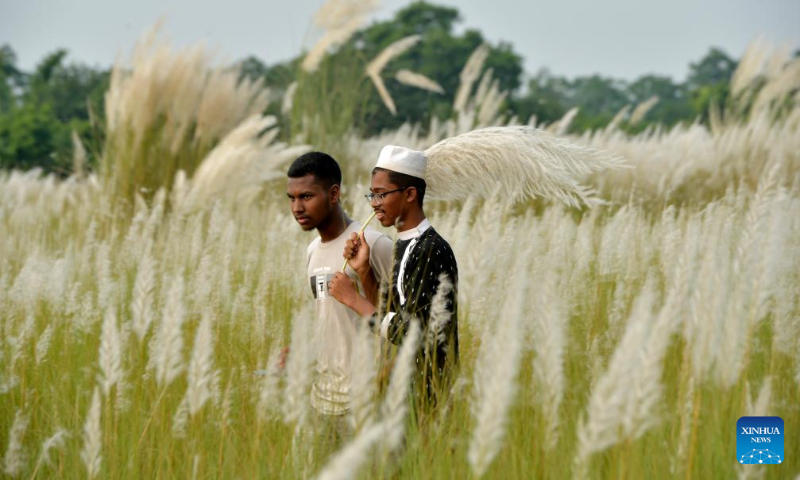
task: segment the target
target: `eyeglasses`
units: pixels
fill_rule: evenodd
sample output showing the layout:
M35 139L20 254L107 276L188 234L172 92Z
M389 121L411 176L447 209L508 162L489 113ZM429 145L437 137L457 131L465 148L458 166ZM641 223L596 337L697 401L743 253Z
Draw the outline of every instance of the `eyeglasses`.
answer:
M407 186L393 190L379 193L370 193L365 195L366 200L371 204L375 200L379 206L382 204L386 196L392 193L399 192L411 187Z

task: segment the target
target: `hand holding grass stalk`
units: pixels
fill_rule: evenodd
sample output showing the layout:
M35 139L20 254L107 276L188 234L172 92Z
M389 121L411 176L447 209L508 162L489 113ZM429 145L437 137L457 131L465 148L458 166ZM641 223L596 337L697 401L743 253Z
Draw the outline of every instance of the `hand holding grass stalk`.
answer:
M372 213L364 223L361 228L359 232L359 237L361 237L361 235L365 230L368 225L375 216L377 212L373 211ZM348 263L348 259L346 257L341 271L341 272L345 272Z

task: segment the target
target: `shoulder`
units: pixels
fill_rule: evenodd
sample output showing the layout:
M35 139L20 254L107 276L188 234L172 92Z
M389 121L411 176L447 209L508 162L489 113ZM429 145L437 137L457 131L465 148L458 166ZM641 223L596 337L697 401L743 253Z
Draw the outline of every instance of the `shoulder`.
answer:
M321 239L318 235L313 241L311 241L307 247L307 255L311 255L318 247L321 241Z
M364 236L368 244L371 248L376 242L387 243L393 243L391 239L387 236L379 232L368 227L364 232Z
M452 252L452 249L449 243L432 227L425 231L425 242L437 248L442 249L449 252Z

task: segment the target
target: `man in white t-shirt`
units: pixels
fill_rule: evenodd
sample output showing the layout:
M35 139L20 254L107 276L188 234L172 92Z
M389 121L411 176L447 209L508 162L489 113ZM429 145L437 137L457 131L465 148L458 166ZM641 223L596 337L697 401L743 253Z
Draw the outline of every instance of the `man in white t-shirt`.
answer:
M359 222L351 220L343 210L340 201L341 171L336 161L326 153L312 152L298 157L289 168L287 192L293 215L304 231L317 230L319 236L310 243L307 250L307 276L309 288L309 298L314 300L317 319L314 330L316 334L316 373L311 392L311 405L322 415L341 416L349 411L350 361L352 345L360 319L359 314L339 302L330 295L328 284L335 274L341 270L344 263L343 251L347 240L357 235L362 226ZM367 298L377 301L381 283L388 284L392 271L393 241L368 227L362 237L370 247L369 272L357 272L348 266L345 273L356 282Z

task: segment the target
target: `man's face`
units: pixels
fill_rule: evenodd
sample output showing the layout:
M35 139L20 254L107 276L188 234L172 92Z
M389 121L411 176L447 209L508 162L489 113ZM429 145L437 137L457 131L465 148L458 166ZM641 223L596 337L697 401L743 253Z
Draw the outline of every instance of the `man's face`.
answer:
M329 218L334 208L334 203L335 192L331 191L337 186L326 189L317 182L314 174L308 174L302 177L288 179L287 194L290 201L291 212L304 231L308 231L316 228L322 223Z
M405 190L388 194L382 201L376 198L371 204L373 210L377 213L376 217L383 227L399 226L398 223L407 206L408 201L406 192L409 190ZM388 171L379 171L372 175L370 192L377 194L394 191L400 188L395 184L390 182Z

